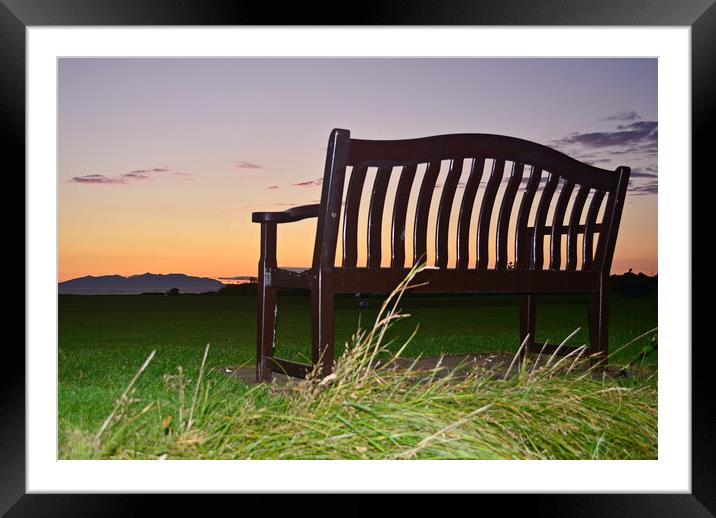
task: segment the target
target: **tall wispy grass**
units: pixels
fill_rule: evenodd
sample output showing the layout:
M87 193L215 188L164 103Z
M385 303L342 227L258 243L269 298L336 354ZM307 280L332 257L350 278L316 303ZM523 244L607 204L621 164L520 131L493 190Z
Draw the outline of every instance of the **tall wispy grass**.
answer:
M62 458L235 459L649 459L657 457L657 375L622 380L605 375L578 350L569 356L544 356L522 361L519 355L503 374L476 369L452 368L417 369L417 362L407 368L396 361L409 345L409 338L397 353L389 353L387 337L392 323L407 316L399 312L400 299L414 277L416 269L385 301L371 330L358 330L330 376L321 378L317 369L307 381L291 383L286 387L259 385L237 395L237 381L216 372L204 374L208 345L195 382L186 378L183 373L165 376L167 392L178 391L180 396L162 401L142 401L135 388L136 375L97 434L76 433L66 439Z

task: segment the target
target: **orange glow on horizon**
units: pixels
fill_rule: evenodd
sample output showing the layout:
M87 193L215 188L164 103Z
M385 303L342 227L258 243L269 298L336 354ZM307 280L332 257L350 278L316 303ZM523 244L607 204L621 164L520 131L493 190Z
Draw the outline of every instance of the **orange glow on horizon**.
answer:
M215 213L210 212L200 217L194 210L178 218L179 211L168 211L167 217L135 218L129 213L119 220L112 214L99 211L92 220L80 226L70 221L76 216L71 208L60 212L59 282L87 275L132 275L144 273L177 273L212 278L256 275L259 252L259 225L250 222L250 214L255 208ZM623 216L611 273L623 273L630 269L652 275L657 273L657 232L651 218L656 216L656 197L629 197ZM310 219L278 226L278 262L280 266L291 267L311 266L316 222ZM389 257L390 213L385 210L383 257ZM434 258L434 241L428 248L428 260ZM284 209L267 202L265 210L280 210ZM410 243L412 230L408 226L406 240ZM455 210L459 204L455 203L451 226L454 230ZM366 210L361 208L361 219L364 226ZM365 261L365 253L361 250L358 262ZM365 241L365 230L361 229L358 237ZM456 243L451 236L451 256ZM473 230L471 238L471 249L475 239ZM340 239L336 256L340 257ZM410 250L405 256L411 258Z

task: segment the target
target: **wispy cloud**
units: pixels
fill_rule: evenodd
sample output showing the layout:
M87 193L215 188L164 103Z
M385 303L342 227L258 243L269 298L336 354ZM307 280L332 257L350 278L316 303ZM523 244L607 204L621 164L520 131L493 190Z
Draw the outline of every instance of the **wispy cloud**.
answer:
M596 148L617 146L621 147L626 146L637 146L641 147L655 145L658 138L658 123L655 121L639 121L624 125L618 125L616 131L606 131L583 133L575 132L557 141L560 144L578 144L590 148Z
M163 173L167 172L185 178L193 176L189 173L178 171L173 171L167 167L155 167L157 168L137 169L117 175L111 176L96 173L76 176L69 180L70 183L93 184L116 185L126 184L130 182L146 180L152 175L156 173Z
M270 185L272 186L268 186L267 189L272 190L280 189L278 185Z
M643 168L632 169L631 173L630 178L650 178L654 179L657 178L657 170L653 167L648 166Z
M139 169L131 171L126 174L146 174L158 172L165 172L169 171L169 167L156 167L158 168L143 169Z
M636 111L632 110L625 110L607 117L602 120L609 121L632 121L641 119L641 117Z
M246 169L263 169L263 166L258 164L253 163L248 161L240 161L235 164L237 168Z
M124 174L120 175L120 178L126 180L143 180L148 178L149 176L148 175L137 172L131 172Z
M630 179L630 184L628 188L629 194L636 195L649 195L658 193L658 184L657 180L652 180L640 185L635 185Z
M69 181L73 183L96 184L121 184L127 181L120 177L110 177L100 174L86 174L88 175L77 176L73 178Z
M300 187L317 187L322 185L323 178L317 178L317 179L305 181L303 182L294 183L293 186Z

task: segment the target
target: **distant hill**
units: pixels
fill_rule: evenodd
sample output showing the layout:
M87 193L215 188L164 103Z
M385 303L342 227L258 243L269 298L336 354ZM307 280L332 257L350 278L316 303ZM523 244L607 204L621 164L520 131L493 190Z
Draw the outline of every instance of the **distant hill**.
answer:
M189 276L184 274L158 274L146 273L141 275L125 276L116 275L94 276L87 276L66 281L58 284L58 294L92 295L103 294L139 294L149 292L159 292L164 293L175 287L181 293L199 293L217 291L226 285L218 281L210 278Z

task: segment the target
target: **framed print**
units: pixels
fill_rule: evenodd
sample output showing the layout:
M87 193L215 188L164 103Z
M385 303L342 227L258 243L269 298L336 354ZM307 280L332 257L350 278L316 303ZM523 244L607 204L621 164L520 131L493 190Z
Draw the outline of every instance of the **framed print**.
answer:
M108 514L142 509L137 495L89 496L93 493L380 492L531 493L517 501L534 514L714 515L714 406L708 387L710 351L691 344L691 171L707 171L706 121L713 108L716 9L709 0L655 6L639 1L614 4L542 2L537 10L512 1L486 7L472 2L367 5L351 20L322 9L277 12L222 2L130 5L69 1L42 3L7 1L0 7L4 141L26 172L25 351L7 349L8 374L2 380L0 511L10 516ZM380 343L387 327L409 334L398 314L382 313L381 302L412 266L417 282L403 304L423 327L409 349ZM550 346L560 326L567 318L585 328ZM393 362L372 385L355 375ZM446 303L422 281L451 295L464 292L461 304ZM375 330L355 334L363 319L376 319ZM480 291L505 301L495 310ZM477 343L508 344L499 354ZM521 420L538 408L545 421Z

